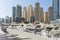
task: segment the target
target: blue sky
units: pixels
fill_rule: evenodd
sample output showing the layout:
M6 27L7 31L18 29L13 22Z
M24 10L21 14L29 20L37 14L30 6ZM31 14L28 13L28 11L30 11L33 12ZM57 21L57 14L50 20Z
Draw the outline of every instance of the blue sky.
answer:
M44 11L47 11L48 7L51 6L52 6L52 0L0 0L0 18L3 17L4 18L6 16L12 16L12 7L17 5L18 4L22 6L22 7L26 6L27 8L29 4L32 4L34 8L36 2L39 2L41 7L43 7Z

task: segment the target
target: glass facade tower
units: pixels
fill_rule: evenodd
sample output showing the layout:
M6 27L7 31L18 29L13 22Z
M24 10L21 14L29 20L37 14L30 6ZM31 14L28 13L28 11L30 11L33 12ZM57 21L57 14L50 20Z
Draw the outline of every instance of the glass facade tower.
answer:
M60 19L59 18L59 0L53 0L53 9L52 20Z
M16 12L16 7L13 7L13 22L15 22L15 20L16 14L15 16Z

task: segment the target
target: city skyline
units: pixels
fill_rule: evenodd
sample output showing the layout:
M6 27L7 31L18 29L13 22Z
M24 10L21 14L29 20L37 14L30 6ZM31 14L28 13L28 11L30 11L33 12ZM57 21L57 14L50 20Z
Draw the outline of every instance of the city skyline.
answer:
M35 3L38 2L39 2L41 7L43 7L43 10L46 11L47 11L48 7L51 6L52 6L52 0L23 0L25 1L21 0L16 1L18 0L11 0L7 1L9 0L4 1L6 0L1 0L0 3L1 4L0 9L0 16L1 14L0 19L1 17L4 18L6 16L12 16L12 7L18 5L16 4L23 6L21 7L25 7L26 5L26 7L31 4L34 6L32 7L35 7Z
M20 5L18 5L16 7L13 7L13 17L12 18L13 18L13 22L14 22L14 19L16 23L16 20L18 21L18 20L21 20L21 18L23 18L22 20L25 19L25 21L27 21L27 22L40 21L43 22L44 21L44 11L43 8L40 6L40 3L38 2L35 3L35 7L33 8L32 4L29 5L28 7L25 7L22 9L22 7ZM16 15L18 15L16 16ZM17 17L18 16L18 18ZM21 10L22 9L22 10ZM15 11L16 10L16 11ZM23 11L22 10L23 10ZM20 12L19 12L20 11ZM16 18L17 18L17 19Z

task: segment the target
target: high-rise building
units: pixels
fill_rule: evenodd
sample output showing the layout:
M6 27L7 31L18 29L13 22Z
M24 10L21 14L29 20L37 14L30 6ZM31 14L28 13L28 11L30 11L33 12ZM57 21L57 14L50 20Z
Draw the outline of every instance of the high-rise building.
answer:
M37 2L35 5L34 11L35 19L36 21L40 21L40 6L38 5L41 5Z
M52 20L60 19L59 18L59 0L53 0L53 12L52 17L53 15Z
M15 22L16 14L16 7L13 7L13 22Z
M27 21L31 22L30 21L31 16L33 16L33 8L31 4L30 4L27 9Z
M59 1L59 20L60 18L60 0Z
M46 23L50 22L48 21L49 17L48 16L48 12L46 12L45 15L45 23Z
M9 16L5 16L5 23L9 23L10 19L9 21Z
M9 23L12 23L12 17L9 17Z
M1 18L2 23L4 23L4 18Z
M25 20L26 22L27 20L27 8L25 7L24 6L22 16Z
M40 22L42 22L43 24L44 20L44 12L42 7L40 7Z
M2 22L0 17L0 24Z
M4 18L0 18L0 23L4 23Z
M22 7L19 5L17 5L16 12L16 17L22 17Z
M30 21L31 23L35 22L35 16L31 16Z
M35 20L34 9L31 17L30 16L30 21L31 23L35 22Z
M22 14L22 7L19 5L17 5L16 10L16 23L20 23L21 22Z
M48 14L49 20L48 18L49 24L52 20L52 7L49 7L48 10Z

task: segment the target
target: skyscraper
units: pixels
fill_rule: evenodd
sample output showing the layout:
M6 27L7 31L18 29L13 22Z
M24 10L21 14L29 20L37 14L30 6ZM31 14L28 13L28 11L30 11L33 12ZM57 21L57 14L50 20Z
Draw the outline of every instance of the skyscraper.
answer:
M20 23L21 22L22 14L22 7L19 5L17 5L16 10L16 23Z
M33 8L31 4L30 4L27 9L27 13L28 17L27 21L30 21L31 16L33 16Z
M52 20L52 7L49 7L48 10L48 14L49 20L48 18L49 22L49 24Z
M10 23L12 23L12 17L10 17L9 20Z
M37 2L35 5L34 13L35 17L36 22L37 21L40 21L40 6L38 5L41 5Z
M1 22L1 17L0 19L0 24Z
M46 23L50 22L48 21L49 17L48 16L48 12L46 12L45 15L45 23Z
M2 23L4 23L4 18L1 18Z
M9 16L5 16L5 23L9 23Z
M13 7L13 22L15 22L16 14L16 7Z
M16 12L16 17L22 17L22 7L19 5L17 5Z
M44 20L44 12L42 7L40 7L40 20L43 24Z
M60 18L60 0L59 1L59 20Z
M53 15L52 20L60 19L59 18L59 0L53 0L53 12L52 17Z
M25 6L23 9L22 17L26 19L24 20L27 21L27 8Z

